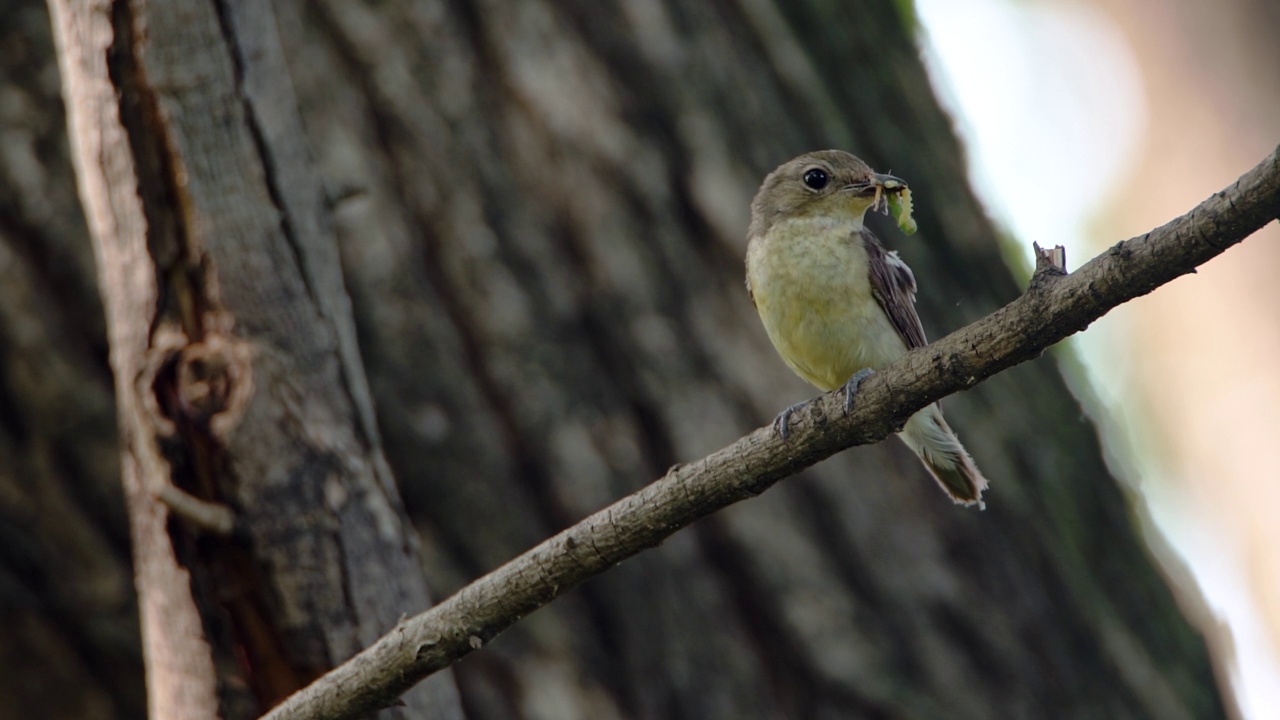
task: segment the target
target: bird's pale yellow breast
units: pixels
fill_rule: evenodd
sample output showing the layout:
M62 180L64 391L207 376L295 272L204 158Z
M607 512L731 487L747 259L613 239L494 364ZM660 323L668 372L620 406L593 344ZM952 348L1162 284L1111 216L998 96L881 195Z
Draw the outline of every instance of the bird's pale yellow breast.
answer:
M812 216L780 220L762 237L753 238L747 256L747 273L754 301L770 339L788 365L805 380L825 391L844 384L852 374L866 367L877 369L905 354L906 347L872 294L867 253L860 236L861 222L827 216Z

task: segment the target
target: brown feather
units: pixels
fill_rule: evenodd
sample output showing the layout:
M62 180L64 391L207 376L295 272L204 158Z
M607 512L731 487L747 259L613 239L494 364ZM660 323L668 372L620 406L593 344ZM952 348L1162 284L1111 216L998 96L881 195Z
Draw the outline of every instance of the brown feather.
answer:
M923 347L927 342L922 325L914 306L915 295L917 288L914 276L909 267L898 258L896 253L887 250L870 230L862 228L861 239L868 255L870 279L874 296L909 349Z

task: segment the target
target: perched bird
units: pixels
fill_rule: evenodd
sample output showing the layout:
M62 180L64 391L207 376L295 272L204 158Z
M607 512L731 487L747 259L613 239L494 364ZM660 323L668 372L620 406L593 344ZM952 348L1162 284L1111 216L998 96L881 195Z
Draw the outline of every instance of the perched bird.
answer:
M904 180L877 173L857 157L840 150L826 150L801 155L768 174L753 201L746 265L748 290L772 342L787 365L799 376L825 392L845 386L845 411L850 409L859 383L872 373L927 342L914 305L916 283L912 272L896 253L888 251L863 224L865 212L878 207L888 194L907 192ZM944 419L936 402L910 417L899 435L954 501L961 504L979 504L987 482ZM778 416L774 427L786 438L788 416L800 405L793 405Z

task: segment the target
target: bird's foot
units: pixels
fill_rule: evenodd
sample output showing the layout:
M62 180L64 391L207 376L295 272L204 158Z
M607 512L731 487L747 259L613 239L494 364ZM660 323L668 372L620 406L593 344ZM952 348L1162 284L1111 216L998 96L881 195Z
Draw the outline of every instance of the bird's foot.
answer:
M773 422L773 427L782 439L787 439L789 431L788 424L790 415L805 405L805 402L801 402L792 405L784 410L777 416Z
M845 393L844 414L847 415L852 411L854 398L858 390L861 383L867 378L874 374L874 370L870 368L865 368L855 373L846 383L843 387Z

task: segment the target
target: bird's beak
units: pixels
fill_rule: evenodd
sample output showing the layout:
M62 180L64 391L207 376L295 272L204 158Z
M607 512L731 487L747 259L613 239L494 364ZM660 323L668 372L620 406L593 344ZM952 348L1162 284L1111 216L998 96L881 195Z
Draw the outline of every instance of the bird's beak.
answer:
M843 189L852 193L856 196L862 197L871 196L872 200L871 208L872 212L881 209L888 213L888 206L886 195L890 193L900 193L907 188L907 183L900 178L886 174L873 174L868 181L847 185Z
M886 174L873 174L869 180L848 185L842 189L861 196L874 195L877 199L885 193L896 193L906 189L908 183L900 178Z
M876 174L872 176L873 182L877 184L886 192L900 192L907 187L907 183L898 177L886 174Z

